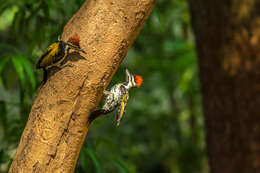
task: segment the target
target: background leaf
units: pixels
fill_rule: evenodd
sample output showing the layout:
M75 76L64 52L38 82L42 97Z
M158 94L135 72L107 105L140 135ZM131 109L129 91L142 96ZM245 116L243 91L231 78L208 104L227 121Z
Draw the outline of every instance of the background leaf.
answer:
M19 77L21 84L22 88L26 87L25 86L25 77L23 65L22 58L19 56L15 56L11 58L16 71Z
M33 89L35 89L36 85L36 80L33 69L33 66L30 61L26 58L25 57L21 57L25 71L27 74L29 78L29 80L31 84Z
M96 156L94 151L93 151L91 147L86 147L88 148L83 148L85 149L87 154L88 154L92 161L96 169L96 173L103 173L102 168Z
M0 58L0 74L4 68L4 67L9 60L9 57L2 57L4 58Z

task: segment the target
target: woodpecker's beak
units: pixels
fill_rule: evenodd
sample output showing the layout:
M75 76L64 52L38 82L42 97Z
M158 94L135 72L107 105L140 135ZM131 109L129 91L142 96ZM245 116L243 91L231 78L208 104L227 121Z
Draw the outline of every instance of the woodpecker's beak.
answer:
M69 43L67 43L70 48L80 51L85 54L87 54L83 49L79 48L79 47Z

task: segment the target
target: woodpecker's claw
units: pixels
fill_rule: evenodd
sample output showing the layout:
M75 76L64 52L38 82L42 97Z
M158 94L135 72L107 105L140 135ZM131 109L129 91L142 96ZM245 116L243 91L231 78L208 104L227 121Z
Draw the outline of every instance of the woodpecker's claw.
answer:
M65 67L73 67L73 65L71 64L64 64L60 66L57 66L61 69Z

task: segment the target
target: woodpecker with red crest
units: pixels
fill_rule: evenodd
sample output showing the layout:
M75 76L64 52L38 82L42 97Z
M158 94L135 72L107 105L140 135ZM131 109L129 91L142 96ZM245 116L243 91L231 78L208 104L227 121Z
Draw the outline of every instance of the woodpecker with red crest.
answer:
M61 65L64 60L69 53L70 49L71 49L82 52L86 54L86 52L82 49L80 47L79 41L80 43L79 36L75 35L69 38L68 42L61 41L59 37L58 39L59 40L53 43L47 48L45 52L41 57L37 64L36 68L39 69L41 69L41 67L44 71L44 77L43 82L45 83L47 79L47 70L52 67L55 66L61 68L62 68L69 65L67 64L65 64Z
M113 86L110 90L111 91L104 91L104 104L102 108L102 109L94 111L91 115L93 119L94 119L100 115L102 114L106 114L110 113L116 109L117 107L118 109L118 110L116 118L116 125L119 126L120 122L123 117L125 113L125 107L127 102L129 98L129 91L131 88L140 87L142 83L143 80L141 76L135 75L137 76L132 75L126 68L126 82L120 83Z

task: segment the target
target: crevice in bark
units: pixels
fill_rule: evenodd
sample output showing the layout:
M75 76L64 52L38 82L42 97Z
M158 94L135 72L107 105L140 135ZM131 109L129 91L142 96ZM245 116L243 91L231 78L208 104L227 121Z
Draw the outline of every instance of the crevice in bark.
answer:
M76 116L75 112L78 105L78 101L83 88L85 85L85 83L87 79L86 77L83 82L82 81L82 85L79 88L78 94L77 95L75 99L76 104L75 105L72 109L73 110L70 116L68 123L67 123L65 128L64 128L62 133L55 148L55 150L54 154L52 154L51 153L50 158L47 164L48 166L51 162L51 161L55 159L57 151L64 136L69 133L69 129L70 123L73 118L74 113Z

